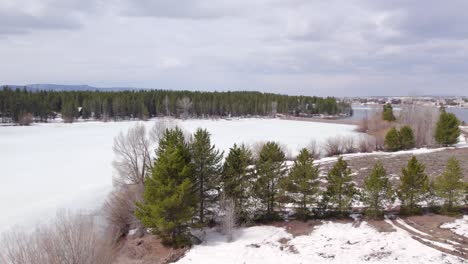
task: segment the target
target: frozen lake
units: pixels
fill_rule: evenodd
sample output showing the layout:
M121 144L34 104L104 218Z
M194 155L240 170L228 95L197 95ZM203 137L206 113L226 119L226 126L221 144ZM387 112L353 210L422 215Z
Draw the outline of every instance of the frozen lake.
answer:
M121 131L125 131L137 122L82 122L70 124L41 124L28 127L0 127L0 213L0 232L16 224L29 224L55 213L57 208L90 209L98 207L112 186L113 138ZM305 147L313 138L320 142L335 135L357 135L353 126L348 125L272 119L242 119L238 120L196 120L178 121L181 127L192 133L199 127L207 128L212 134L212 141L220 149L226 151L235 143L245 143L250 144L260 141L274 140L287 145L292 154L296 154L301 147ZM149 121L144 123L149 129L155 122Z

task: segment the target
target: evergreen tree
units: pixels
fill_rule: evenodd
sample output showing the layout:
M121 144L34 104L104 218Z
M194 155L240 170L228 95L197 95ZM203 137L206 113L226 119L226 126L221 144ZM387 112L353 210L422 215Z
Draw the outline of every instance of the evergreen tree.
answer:
M392 200L393 200L393 190L387 174L383 165L380 161L375 164L373 169L370 174L364 180L362 195L362 199L365 205L367 206L366 211L366 215L373 218L379 217L383 216L383 212L385 208L385 204Z
M264 210L263 214L260 217L261 220L265 220L267 221L277 219L278 215L275 211L278 205L277 200L277 196L279 192L279 183L286 173L285 162L285 155L280 146L275 142L266 142L263 146L259 154L259 157L256 163L256 176L253 195L260 201Z
M437 143L443 146L447 146L452 145L457 143L461 132L459 126L460 126L460 122L457 118L453 113L448 113L442 108L439 119L436 125L435 138Z
M236 215L236 219L241 223L245 222L251 217L248 213L249 201L251 189L251 182L252 172L250 168L253 162L251 151L244 145L238 146L234 144L226 158L223 166L222 177L222 183L223 191L227 199L233 199Z
M393 112L393 108L391 104L390 103L383 105L383 120L391 122L396 120L396 119Z
M288 176L284 180L282 184L285 191L291 194L290 197L292 201L296 206L296 214L299 219L306 220L310 217L310 206L316 202L316 196L318 192L318 187L319 167L313 165L313 158L307 149L303 148L300 152L291 169Z
M408 162L407 167L402 169L402 176L400 179L400 184L398 190L398 196L401 201L401 212L407 214L412 214L419 213L420 209L418 203L424 200L427 193L429 189L429 181L427 176L425 173L425 166L419 162L414 155Z
M76 106L74 101L67 101L62 107L62 117L65 123L72 123L76 117L78 112L77 110L77 106Z
M192 160L194 167L195 190L198 195L198 215L200 223L205 223L205 216L210 213L209 208L211 207L218 197L221 171L222 167L221 163L222 155L211 143L210 137L210 133L206 130L198 128L195 133L191 144Z
M437 196L444 200L444 211L451 212L455 211L458 203L463 197L464 193L464 187L463 174L459 162L456 158L452 157L448 161L447 165L443 174L435 179L434 188Z
M409 126L404 126L400 129L399 133L401 142L401 148L405 150L411 149L415 147L416 146L414 134L413 129Z
M12 89L6 86L0 89L0 113L2 122L18 122L21 113L31 113L35 120L44 121L58 113L62 113L66 116L76 118L76 114L67 115L68 105L74 105L75 111L79 106L83 106L83 113L85 117L94 112L94 117L101 120L138 118L143 119L153 116L173 115L180 109L184 115L203 117L231 115L235 116L254 115L261 115L265 116L275 112L283 114L289 114L293 112L309 114L317 114L326 113L335 115L352 113L350 104L330 97L326 98L303 96L292 96L253 92L210 92L170 91L160 90L107 92L97 91L29 91L25 89Z
M339 216L343 216L348 213L351 208L352 202L354 198L357 193L354 183L352 181L351 171L348 167L347 163L341 156L329 172L326 178L328 183L327 188L324 194L324 199L323 201L327 206L332 208Z
M400 135L399 131L394 127L387 132L387 133L385 137L384 146L385 144L385 149L388 151L396 151L401 150L402 146L401 142Z
M136 217L140 220L145 227L150 228L161 237L164 243L176 247L190 244L189 236L187 228L193 216L195 209L196 196L193 191L193 165L191 162L191 154L182 132L178 127L174 129L165 131L159 145L157 152L157 158L153 168L151 177L146 178L145 183L145 189L142 203L137 203Z
M92 105L90 100L84 100L82 106L82 118L85 119L89 119L91 116L93 109L92 110Z

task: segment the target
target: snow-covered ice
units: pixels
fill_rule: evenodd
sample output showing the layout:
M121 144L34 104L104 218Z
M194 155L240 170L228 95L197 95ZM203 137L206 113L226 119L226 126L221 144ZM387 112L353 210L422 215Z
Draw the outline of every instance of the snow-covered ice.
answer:
M258 226L237 230L234 242L228 243L224 237L215 231L210 232L205 243L194 247L177 263L313 263L442 263L465 263L462 259L436 250L426 246L415 240L406 232L399 230L395 232L382 233L377 231L364 221L359 227L353 227L352 223L341 223L325 222L313 230L310 234L294 237L286 232L284 228L268 226Z
M57 123L49 124L35 124L29 127L9 126L0 127L0 232L12 225L34 222L40 218L54 215L57 208L91 209L98 207L112 186L113 138L121 131L125 131L137 122L127 122L81 122L70 124ZM181 127L192 133L199 127L205 128L211 132L213 143L222 150L227 151L235 143L252 144L259 141L274 140L286 145L293 154L314 139L320 142L331 136L344 135L355 135L354 126L348 125L269 119L241 119L221 120L194 120L178 121ZM149 128L153 126L154 121L143 122Z

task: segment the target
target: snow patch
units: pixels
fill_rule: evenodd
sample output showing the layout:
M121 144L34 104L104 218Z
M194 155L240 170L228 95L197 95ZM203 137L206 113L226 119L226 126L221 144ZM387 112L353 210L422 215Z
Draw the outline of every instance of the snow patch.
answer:
M455 233L461 236L468 237L468 215L464 215L463 218L455 220L455 221L450 223L446 223L440 226L442 228L449 229L453 231Z
M462 259L446 254L424 245L413 239L406 231L386 232L378 232L365 221L357 229L350 223L346 224L330 222L323 222L323 224L317 227L308 235L293 237L282 228L267 226L261 226L239 229L237 235L236 240L230 243L226 242L225 237L214 231L210 232L207 242L202 245L194 246L178 263L303 263L432 263L465 263Z

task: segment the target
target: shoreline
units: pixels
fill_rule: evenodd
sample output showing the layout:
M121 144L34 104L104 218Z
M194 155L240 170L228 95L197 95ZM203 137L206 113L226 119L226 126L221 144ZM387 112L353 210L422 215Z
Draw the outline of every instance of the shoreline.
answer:
M0 127L15 127L22 126L26 127L31 126L53 124L65 124L86 123L91 122L108 123L131 122L149 122L154 121L160 119L169 119L185 121L188 120L225 120L227 121L243 119L273 119L293 121L313 122L335 124L353 125L357 125L359 123L355 120L339 119L328 119L312 117L306 117L284 116L273 117L269 116L229 117L205 118L186 118L188 119L177 118L170 116L166 116L162 117L153 117L146 120L138 119L105 120L87 119L79 119L73 122L64 122L58 119L52 120L49 122L34 122L28 125L23 125L16 123L0 123Z

